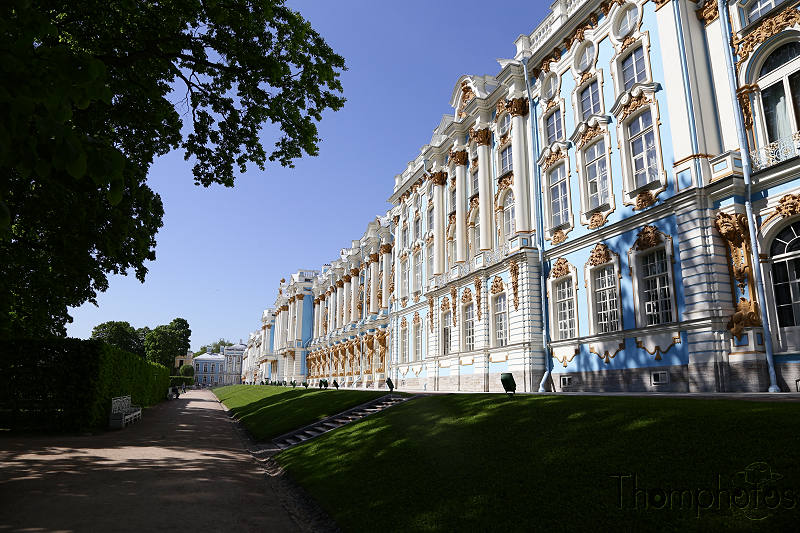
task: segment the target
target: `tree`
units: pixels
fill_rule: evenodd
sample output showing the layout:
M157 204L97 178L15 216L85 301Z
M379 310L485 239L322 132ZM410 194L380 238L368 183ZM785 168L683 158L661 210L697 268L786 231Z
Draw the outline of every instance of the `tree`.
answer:
M168 327L169 327L175 337L176 347L176 351L175 356L182 354L186 354L189 350L190 344L191 330L187 321L182 318L176 318L171 321Z
M147 334L145 341L146 358L149 361L161 364L169 368L173 368L175 356L179 355L177 337L168 325L159 325Z
M194 369L193 365L189 364L185 364L180 367L179 372L180 375L186 377L193 377L194 375Z
M109 321L97 325L92 329L91 339L101 340L111 345L121 349L144 357L145 353L136 330L127 321Z
M220 353L223 347L228 346L232 346L233 343L221 337L219 340L209 345L205 345L201 346L197 353L199 354L206 353Z
M146 336L151 330L150 328L145 326L146 327L138 328L137 327L136 332L138 339L139 351L134 353L140 353L143 357L146 356L145 345L145 340Z
M339 78L345 63L300 14L286 7L283 0L173 0L169 2L124 2L117 0L8 0L0 4L0 176L0 336L63 335L70 318L66 307L96 301L97 293L108 289L107 274L133 272L142 282L147 272L146 261L155 259L155 236L163 221L162 200L145 183L153 158L179 148L192 163L195 183L206 186L216 183L232 187L236 175L252 164L263 170L267 159L289 167L298 156L318 154L317 123L326 109L337 110L344 104ZM268 153L261 138L275 136L274 146Z
M174 358L188 352L191 333L188 322L182 318L176 318L167 325L159 325L151 331L147 332L145 339L145 348L146 358L150 361L159 363L170 368L174 368Z

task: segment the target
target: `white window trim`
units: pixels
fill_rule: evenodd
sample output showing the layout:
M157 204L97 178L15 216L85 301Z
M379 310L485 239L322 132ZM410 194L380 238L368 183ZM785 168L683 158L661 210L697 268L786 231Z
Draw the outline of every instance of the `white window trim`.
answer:
M509 173L514 171L513 166L513 151L512 142L509 136L509 140L504 144L498 146L496 152L497 166L499 177ZM505 150L511 148L512 154L510 165L508 169L506 170L503 169L502 158L502 154Z
M460 341L462 352L468 352L476 350L478 347L478 337L477 333L478 327L478 323L475 306L474 302L471 301L461 305L461 328L462 332ZM469 306L473 306L473 317L472 322L473 326L472 343L473 345L470 349L467 345L467 322L466 318L467 314L467 309Z
M572 102L575 113L575 120L579 125L589 121L592 117L606 114L606 104L604 96L604 73L602 69L594 71L590 70L591 74L583 83L577 84L575 88L572 92ZM596 81L598 85L598 92L600 107L599 113L593 113L586 121L582 121L583 113L581 94L586 89ZM581 121L577 120L581 117Z
M599 47L590 35L594 33L593 30L588 30L584 36L584 40L579 42L578 46L573 45L572 58L570 64L573 75L576 80L581 78L585 72L592 72L595 68L597 63ZM579 61L583 51L590 46L594 46L593 57L588 68L583 70L580 69Z
M496 294L490 294L489 317L489 323L490 345L493 348L498 348L507 347L510 343L510 320L509 304L510 306L509 296L505 290ZM497 300L502 296L504 296L506 300L505 319L505 344L501 346L497 340L497 331L495 319Z
M510 227L513 231L506 235L505 226L505 213L506 209L504 204L509 195L513 198L513 191L510 186L504 191L502 193L498 199L499 207L495 210L499 214L498 227L498 231L500 238L500 242L504 243L512 238L516 235L515 219L512 215ZM516 211L517 207L515 198L514 197L512 208Z
M578 147L575 152L580 193L581 212L580 219L582 225L589 225L591 216L597 211L605 216L616 209L616 199L614 193L612 170L612 143L608 117L593 116L587 122L580 125L571 138L574 145ZM590 208L590 198L588 182L588 176L586 171L585 150L600 141L600 136L592 138L584 144L580 145L580 137L587 128L598 127L603 128L602 138L605 144L606 170L609 189L609 195L607 201L595 208Z
M555 278L549 276L547 280L547 285L551 330L551 337L553 341L564 341L580 337L580 326L579 328L580 314L578 304L578 292L579 288L578 283L577 268L571 264L568 264L568 274ZM575 337L566 338L564 339L560 338L558 328L558 317L556 297L556 288L557 284L569 278L572 281L573 293L572 297L575 315Z
M566 143L557 143L553 148L565 156L545 169L544 165L545 161L550 157L551 153L550 149L546 149L539 161L543 177L542 182L542 190L545 237L546 240L552 240L553 234L559 229L566 234L570 232L574 227L574 222L571 193L572 189L571 178L570 158L568 154ZM562 165L564 166L566 186L567 202L568 211L567 216L567 221L559 226L552 226L552 201L550 189L550 174Z
M661 121L659 107L655 93L659 86L655 84L636 84L631 91L622 95L617 101L611 111L615 115L619 116L625 106L634 98L638 98L643 95L650 101L638 108L623 120L617 120L617 138L619 139L620 155L623 178L623 205L635 205L636 196L646 190L650 190L655 197L667 188L667 175L664 165L660 132ZM657 179L637 188L633 168L633 159L630 146L629 127L634 120L649 109L651 115L657 165Z
M585 285L587 289L587 297L590 335L599 335L595 293L596 290L594 278L594 272L600 268L604 268L610 265L613 265L619 327L616 331L604 333L601 335L618 336L624 330L622 301L620 288L621 284L621 272L619 258L618 254L609 249L610 261L596 265L591 265L587 262L585 266L584 275Z
M454 353L452 349L453 345L454 329L452 319L452 305L449 310L441 312L439 323L439 349L438 353L442 356L446 355L450 355ZM445 324L444 318L449 312L451 320L447 328L449 331L449 341L446 345L444 338Z
M543 146L550 147L565 142L567 137L565 126L565 102L564 98L559 98L556 105L552 107L547 107L545 112L543 112L541 118L539 119L540 137ZM549 141L547 129L547 122L550 116L551 116L557 112L560 112L561 129L562 133L561 138L551 143Z
M636 328L642 328L647 327L647 320L644 307L644 297L643 290L640 285L641 274L640 267L640 260L641 256L663 249L666 254L668 279L671 295L671 322L649 327L659 327L668 324L674 324L678 321L677 310L678 312L675 290L674 267L675 262L672 243L672 237L664 234L658 230L658 235L661 237L662 243L642 250L637 250L635 244L628 252L628 258L630 274L632 282L634 298L634 312L636 320Z
M762 78L757 77L752 81L758 88L757 96L754 100L755 108L754 127L757 147L765 147L769 145L762 95L762 91L785 79L790 75L800 71L800 56ZM784 38L771 44L769 51L760 54L760 61L753 70L755 77L759 74L764 62L776 49L790 42L799 40L796 32L792 32ZM800 131L800 116L794 116L794 106L789 102L787 107L791 121L793 117L795 132Z
M651 61L650 56L650 45L649 32L639 32L638 30L630 34L634 40L620 52L614 56L610 65L612 78L614 82L615 93L618 95L618 99L631 91L638 85L647 85L653 82ZM625 91L622 64L640 45L643 52L643 57L645 65L645 80L634 84L629 91ZM617 50L623 44L616 40Z

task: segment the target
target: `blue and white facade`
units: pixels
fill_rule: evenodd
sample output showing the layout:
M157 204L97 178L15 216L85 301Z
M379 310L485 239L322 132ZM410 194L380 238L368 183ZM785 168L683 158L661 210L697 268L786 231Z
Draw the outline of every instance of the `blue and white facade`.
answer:
M293 330L290 340L269 350L309 357L288 366L290 375L314 380L328 378L355 387L381 387L388 375L403 389L500 391L500 373L513 373L519 391L764 391L772 384L784 391L795 390L800 370L800 13L797 0L732 0L722 2L730 17L720 18L717 0L556 0L546 18L531 34L517 37L515 58L501 61L496 75L462 75L449 98L454 112L441 118L428 143L394 180L390 210L370 223L364 235L307 280L302 291L313 303L310 337ZM272 322L295 292L282 284ZM729 68L725 56L733 43L733 61Z

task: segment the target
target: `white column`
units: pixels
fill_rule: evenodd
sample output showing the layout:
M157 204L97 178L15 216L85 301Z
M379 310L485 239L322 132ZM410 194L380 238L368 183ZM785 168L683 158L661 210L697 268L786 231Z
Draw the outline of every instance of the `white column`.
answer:
M447 173L443 170L430 175L434 185L433 190L434 220L434 274L437 275L444 273L445 246L446 239L445 230L445 215L444 193L447 180ZM399 268L395 265L396 270Z
M491 165L490 150L491 134L489 128L485 128L474 133L474 137L478 145L477 151L478 155L479 203L480 243L480 250L490 250L492 247L493 225L493 197L491 180L489 171Z
M383 287L380 305L381 309L388 309L389 305L389 288L391 280L391 261L392 243L385 243L380 246L380 251L383 257L383 270L382 274L383 280Z
M359 277L359 268L353 268L350 270L351 280L351 293L350 298L351 302L350 307L351 317L351 321L356 324L359 320L358 307L359 286L360 282Z
M350 306L351 298L350 300L351 290L351 276L347 272L343 277L344 282L343 289L343 325L345 326L349 324L351 315L350 310Z
M528 172L526 166L526 157L525 116L528 112L528 101L524 98L516 98L511 101L512 127L512 160L514 177L512 188L514 196L516 231L530 231L530 200L527 194L528 188Z
M331 292L328 298L328 332L331 333L335 328L336 299L335 287L331 286Z
M344 283L341 279L336 282L336 328L339 329L343 327L343 312L344 308L343 303L344 302L343 295L343 287Z
M455 163L456 193L456 262L463 262L467 260L467 244L466 221L466 167L468 159L466 150L459 150L451 153L451 160Z
M378 265L379 255L376 253L371 253L369 256L370 263L369 267L370 271L370 281L369 308L369 314L376 315L379 310L377 295L378 287Z
M294 334L296 318L295 315L296 306L295 301L295 296L289 298L289 308L288 315L287 334L286 338L287 340L287 346L294 346L295 334Z
M301 294L296 296L295 307L294 330L295 328L294 339L298 341L302 341L303 318L303 311L304 295Z
M402 275L403 261L399 259L395 262L395 293L397 300L408 295L402 293L402 285L401 281L402 279ZM397 253L400 251L396 249L395 252Z
M318 298L313 299L313 328L312 337L317 338L319 334L318 323L319 325L318 319L319 315L320 303Z

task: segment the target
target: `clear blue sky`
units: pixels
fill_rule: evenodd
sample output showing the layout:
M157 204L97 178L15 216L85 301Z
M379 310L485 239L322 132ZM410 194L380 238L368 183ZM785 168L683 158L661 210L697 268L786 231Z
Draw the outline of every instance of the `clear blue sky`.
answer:
M471 0L443 1L294 0L290 2L345 60L349 69L341 77L347 102L341 111L326 114L319 127L322 140L319 156L297 160L294 170L270 164L264 172L254 168L238 178L234 188L214 186L207 189L193 185L190 166L177 151L159 159L150 171L149 186L160 194L165 206L164 226L157 235L156 260L148 264L149 272L143 285L133 276L111 276L109 290L98 297L99 308L89 304L70 311L75 321L67 327L70 337L88 338L94 325L111 320L125 320L135 327L164 325L176 317L187 318L192 330L192 349L222 337L238 342L260 326L261 311L274 303L279 280L300 268L316 269L337 257L339 250L361 236L371 218L386 211L395 176L415 157L445 113L452 113L448 99L461 74L495 74L500 70L495 58L514 56L516 36L531 32L547 12L550 2L533 1L493 5ZM268 149L275 140L266 138Z

